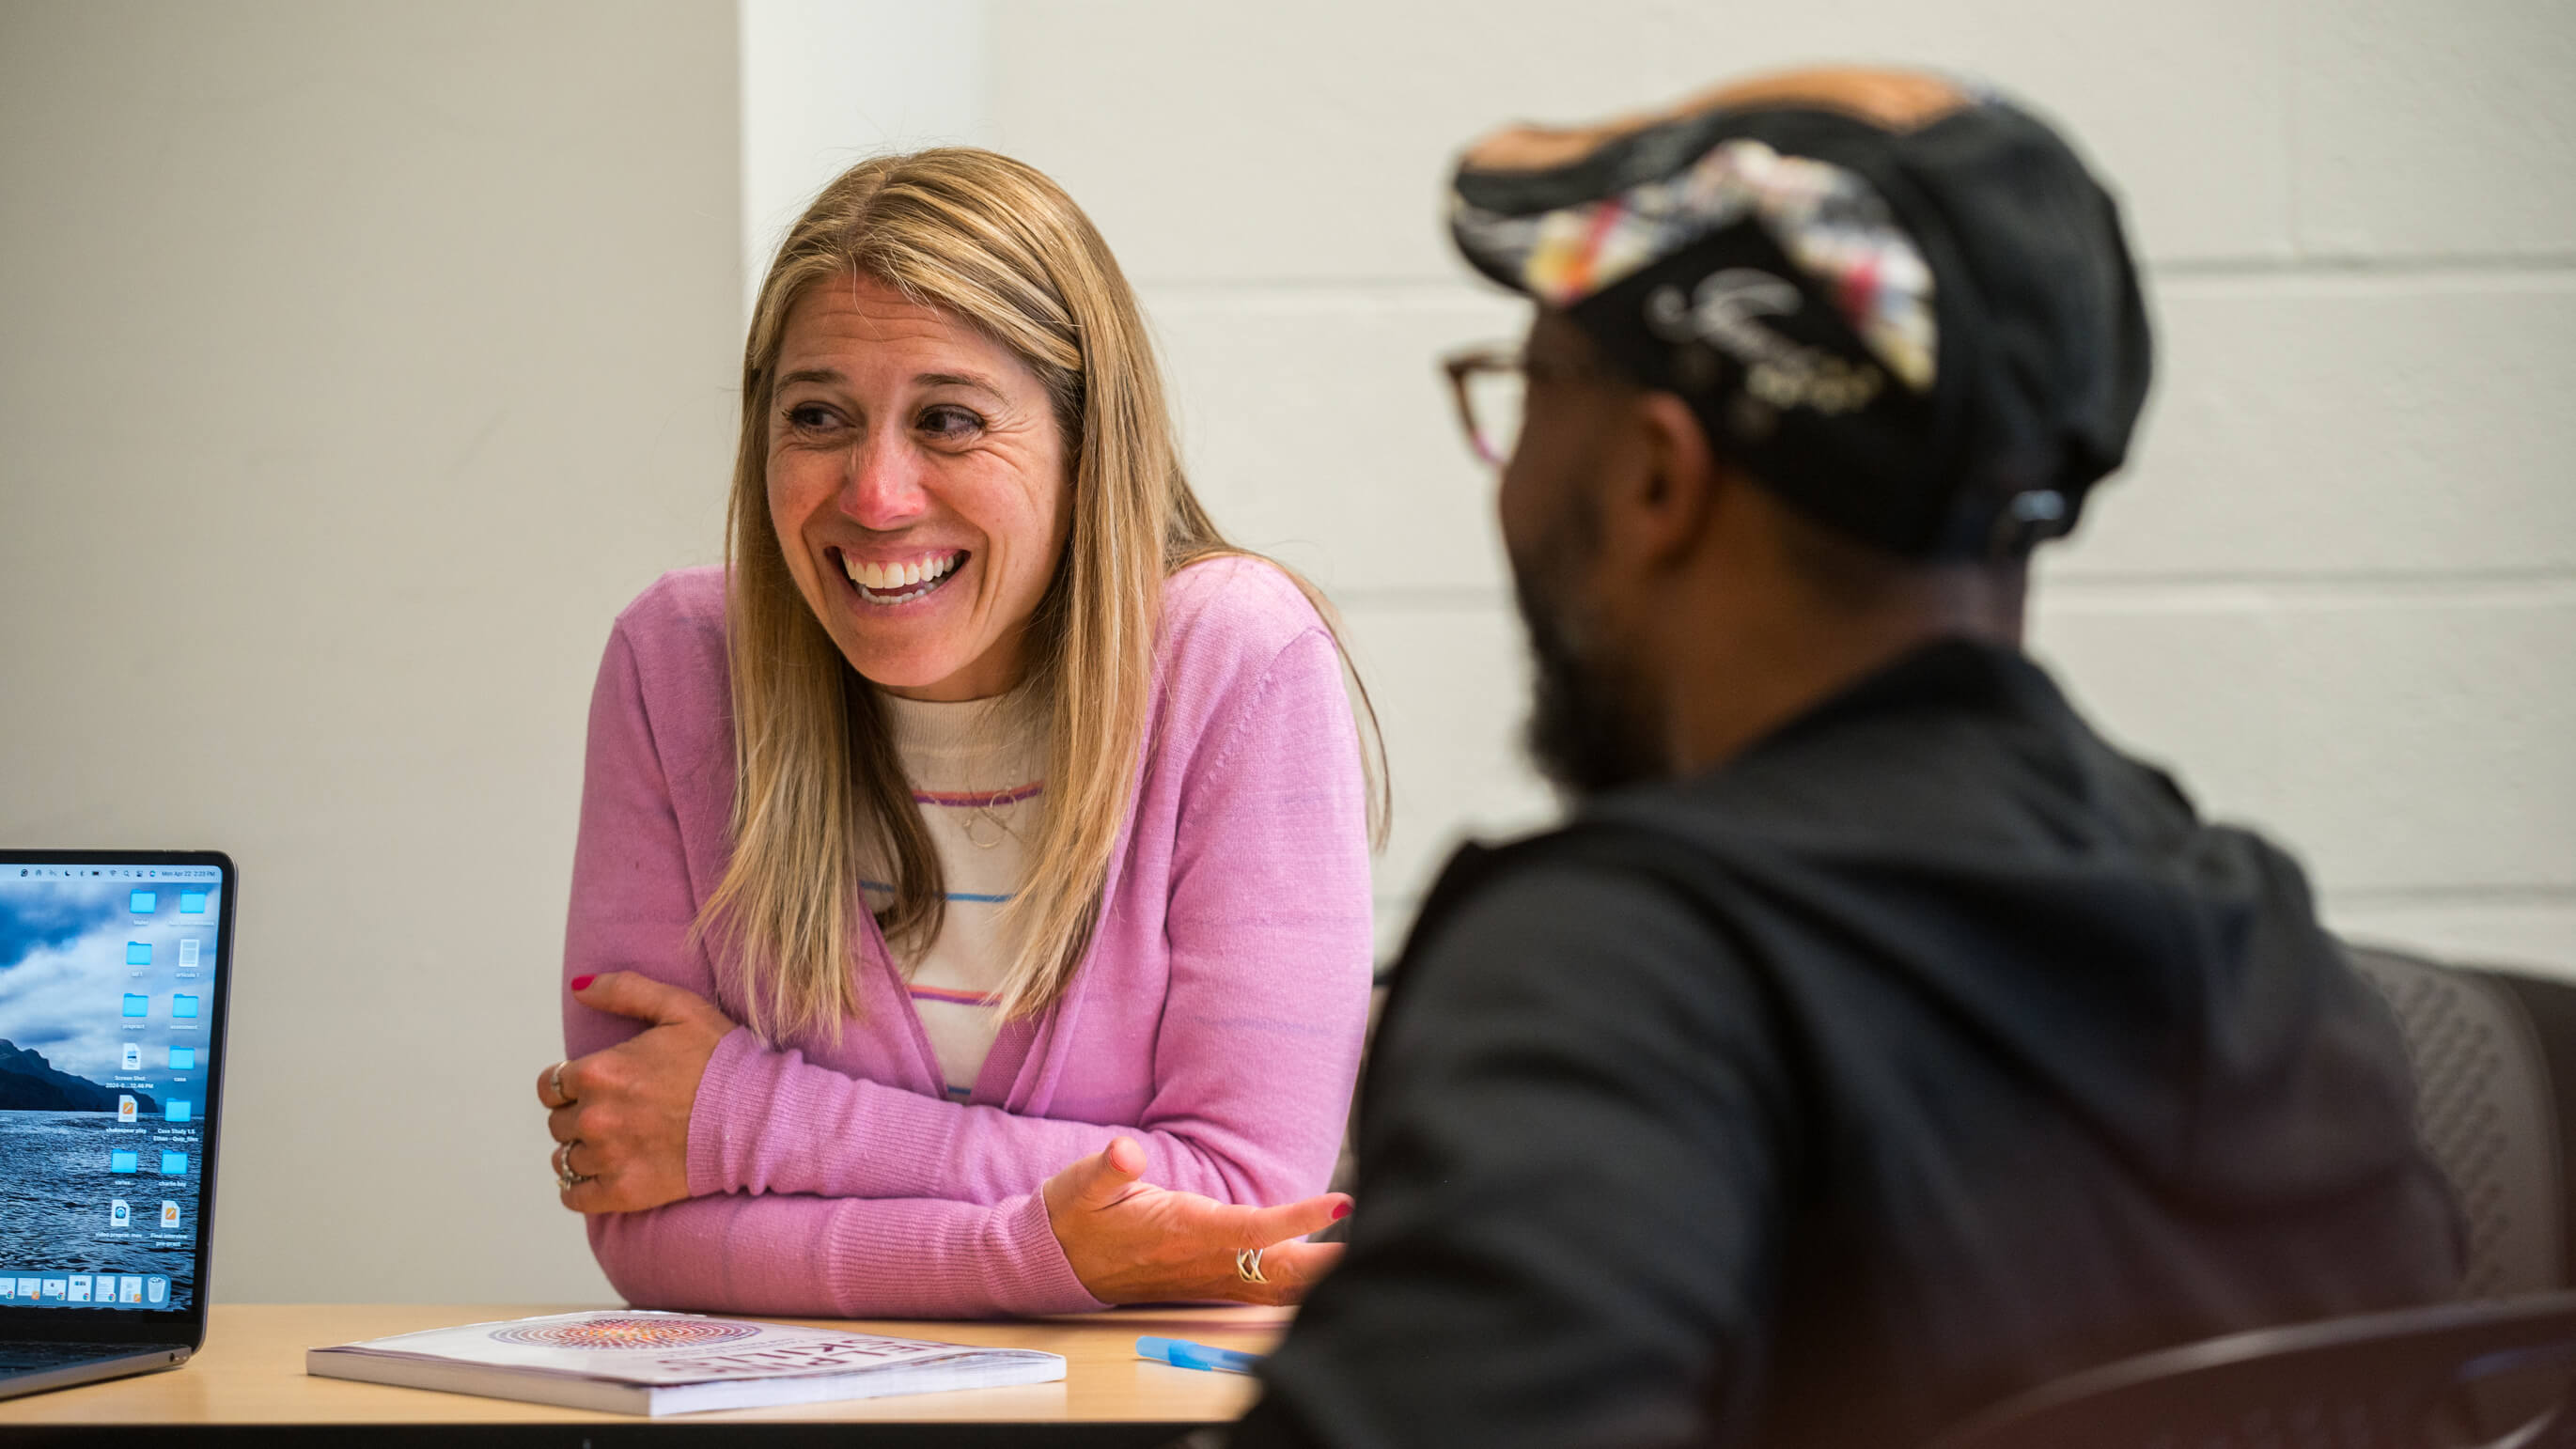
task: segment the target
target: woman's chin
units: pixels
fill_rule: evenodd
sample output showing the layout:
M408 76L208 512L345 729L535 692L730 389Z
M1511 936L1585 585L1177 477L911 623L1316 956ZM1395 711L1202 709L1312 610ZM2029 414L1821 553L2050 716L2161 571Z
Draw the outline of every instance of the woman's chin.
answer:
M832 601L838 617L825 622L853 668L878 685L907 687L934 682L961 667L971 655L955 642L956 621L945 617L949 612L945 588L922 597L892 604L868 599L852 587L843 586Z
M910 692L934 689L964 670L966 659L946 657L946 651L925 655L914 651L868 648L855 652L845 647L843 652L857 673L879 688Z

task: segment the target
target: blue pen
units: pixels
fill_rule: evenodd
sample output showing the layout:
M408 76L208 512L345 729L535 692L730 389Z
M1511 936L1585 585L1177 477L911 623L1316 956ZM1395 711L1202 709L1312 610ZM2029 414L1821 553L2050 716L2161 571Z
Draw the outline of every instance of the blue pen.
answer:
M1137 1339L1136 1351L1142 1357L1182 1368L1252 1374L1261 1361L1262 1356L1179 1339L1148 1336Z

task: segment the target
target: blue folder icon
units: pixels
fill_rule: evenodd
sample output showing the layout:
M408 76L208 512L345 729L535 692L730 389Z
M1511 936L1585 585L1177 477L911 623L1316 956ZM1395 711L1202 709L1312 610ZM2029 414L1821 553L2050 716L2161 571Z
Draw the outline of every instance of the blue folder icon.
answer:
M160 1174L167 1176L184 1176L187 1171L187 1157L184 1152L174 1151L163 1151L160 1158Z
M122 998L122 1015L127 1018L140 1018L148 1015L149 999L147 995L135 993L125 993Z
M180 912L184 914L203 914L206 908L207 893L201 890L195 891L184 891L180 893Z
M117 1150L111 1152L110 1172L114 1173L131 1174L139 1171L139 1153L132 1150Z
M151 965L153 958L153 948L151 944L142 942L128 942L126 948L126 965Z
M165 1120L174 1123L183 1123L190 1120L191 1102L175 1099L168 1102L165 1107Z
M195 1048L174 1046L168 1049L168 1066L173 1069L194 1070L196 1055Z
M157 909L157 893L153 891L137 890L130 893L130 911L134 914L153 914Z
M173 996L171 1013L174 1018L194 1018L198 1016L199 997L186 994L177 994Z

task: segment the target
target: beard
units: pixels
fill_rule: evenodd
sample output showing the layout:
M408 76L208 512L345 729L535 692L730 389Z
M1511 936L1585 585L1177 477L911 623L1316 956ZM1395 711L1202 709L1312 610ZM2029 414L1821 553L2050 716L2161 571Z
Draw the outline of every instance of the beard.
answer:
M1525 744L1539 772L1566 795L1579 798L1663 776L1667 771L1639 681L1601 649L1567 600L1563 575L1542 583L1538 566L1514 560L1515 599L1529 638L1534 667L1532 712L1525 729ZM1570 530L1575 548L1556 554L1578 567L1593 554L1587 529Z

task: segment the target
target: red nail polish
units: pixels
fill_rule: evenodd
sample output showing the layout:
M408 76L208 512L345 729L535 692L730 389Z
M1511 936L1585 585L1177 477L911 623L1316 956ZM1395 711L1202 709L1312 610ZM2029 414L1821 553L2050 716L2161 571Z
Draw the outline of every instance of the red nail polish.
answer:
M570 983L570 989L577 993L589 987L596 979L595 973L574 978Z
M1351 1203L1344 1202L1336 1205L1332 1215L1334 1221L1339 1221L1347 1217L1351 1210Z

